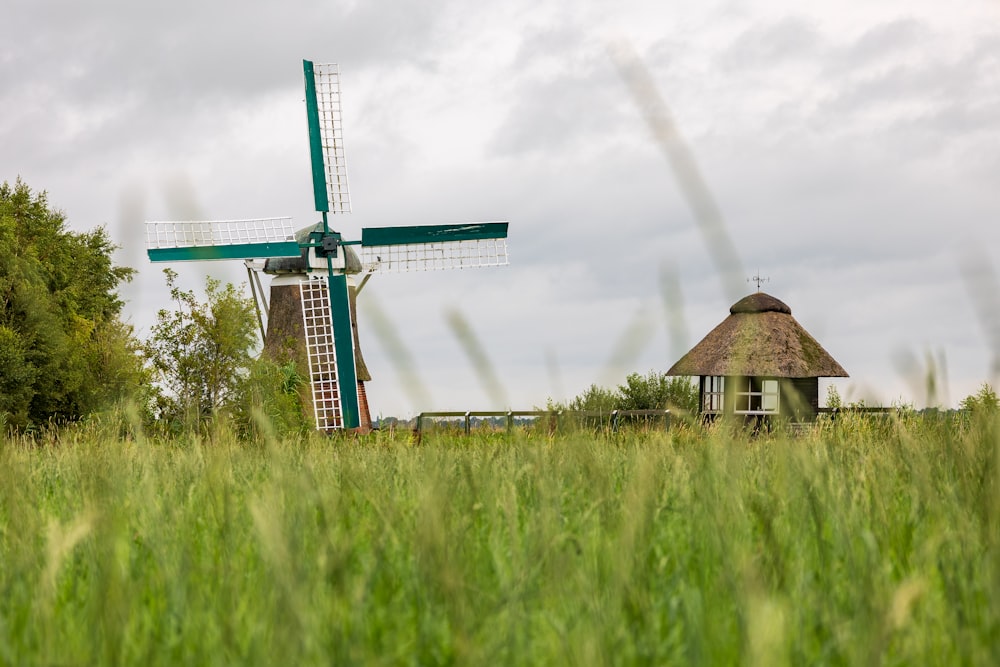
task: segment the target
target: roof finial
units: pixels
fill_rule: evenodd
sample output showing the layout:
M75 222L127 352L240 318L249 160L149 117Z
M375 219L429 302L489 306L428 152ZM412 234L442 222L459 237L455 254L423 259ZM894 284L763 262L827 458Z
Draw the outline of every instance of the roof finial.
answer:
M769 282L769 277L760 277L759 269L755 275L747 279L747 283L754 282L757 284L757 291L759 292L761 291L760 287L762 283Z

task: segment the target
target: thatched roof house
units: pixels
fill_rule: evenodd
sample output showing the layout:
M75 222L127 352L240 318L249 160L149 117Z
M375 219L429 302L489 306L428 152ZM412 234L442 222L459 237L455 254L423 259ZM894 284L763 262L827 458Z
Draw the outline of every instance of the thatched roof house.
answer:
M847 371L791 316L791 310L784 302L759 291L742 299L731 307L729 316L668 370L667 375L698 376L701 411L706 415L729 414L756 416L779 415L798 420L813 419L818 408L818 377L848 377Z

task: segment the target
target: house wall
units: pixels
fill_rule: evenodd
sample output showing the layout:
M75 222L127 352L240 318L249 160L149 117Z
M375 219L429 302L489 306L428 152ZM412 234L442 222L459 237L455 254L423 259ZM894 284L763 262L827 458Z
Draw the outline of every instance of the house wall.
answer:
M795 421L813 421L818 413L819 402L818 393L818 378L785 378L780 380L779 409L778 416ZM730 415L734 413L735 397L736 377L726 377L724 387L723 413ZM703 411L706 384L706 377L702 375L699 379L699 412ZM714 415L704 415L709 419L714 419Z
M781 380L779 407L779 414L794 421L813 421L818 413L819 402L818 395L818 378L788 378Z

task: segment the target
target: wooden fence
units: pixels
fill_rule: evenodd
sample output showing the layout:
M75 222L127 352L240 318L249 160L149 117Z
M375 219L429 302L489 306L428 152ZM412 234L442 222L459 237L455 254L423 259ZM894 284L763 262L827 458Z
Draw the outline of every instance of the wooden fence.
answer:
M486 419L499 420L508 433L514 429L518 418L530 418L546 421L550 432L558 431L561 424L571 420L574 424L589 424L605 428L616 434L624 423L634 423L634 419L641 419L646 422L662 420L664 430L669 429L671 422L671 412L667 410L648 410L585 411L569 410L546 411L542 410L520 411L451 411L421 412L415 419L414 432L418 438L424 433L425 420L457 420L466 436L471 434L475 419ZM846 408L820 408L817 413L828 415L835 420L839 415L848 413L884 416L896 415L900 410L892 407L848 407ZM494 421L493 426L499 425Z
M613 432L617 432L625 418L642 418L646 420L663 419L665 430L670 426L670 410L635 410L587 411L557 410L559 411L466 411L422 412L417 416L414 431L418 437L423 433L425 419L458 419L462 424L465 435L471 434L473 419L504 419L505 429L509 432L513 430L517 418L531 418L547 420L551 431L556 431L564 420L571 419L577 422L584 420L592 420L608 428Z

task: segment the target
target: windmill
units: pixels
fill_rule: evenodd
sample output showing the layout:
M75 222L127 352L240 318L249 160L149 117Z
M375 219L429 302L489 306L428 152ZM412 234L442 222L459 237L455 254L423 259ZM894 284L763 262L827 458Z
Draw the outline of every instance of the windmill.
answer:
M363 382L370 379L360 353L356 324L356 297L372 274L507 265L507 221L432 225L361 228L361 239L347 240L330 226L329 216L351 212L343 140L338 66L302 61L315 208L323 216L320 222L295 232L289 218L146 223L147 255L152 262L244 260L266 349L276 353L285 344L301 351L297 354L308 370L308 398L317 431L366 428L371 424ZM264 297L259 272L272 275L270 306ZM259 303L267 314L266 329Z

